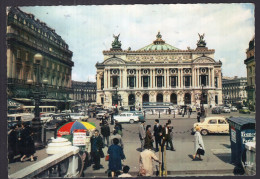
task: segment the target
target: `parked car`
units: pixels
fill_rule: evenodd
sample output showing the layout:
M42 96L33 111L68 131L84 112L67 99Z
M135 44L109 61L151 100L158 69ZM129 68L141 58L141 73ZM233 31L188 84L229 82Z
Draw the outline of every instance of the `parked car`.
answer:
M65 114L61 113L59 114L55 114L50 117L52 117L52 121L51 119L50 121L46 123L46 128L49 129L53 129L58 128L68 122L71 122L72 120L70 116L70 114Z
M233 106L229 109L233 112L236 112L238 109L234 106Z
M119 115L114 116L114 120L118 121L119 123L128 122L132 124L132 123L137 122L139 121L139 117L133 114L133 113L128 112L124 112Z
M139 122L146 120L145 119L145 118L142 111L128 111L129 113L133 113L134 115L139 117Z
M250 114L250 109L249 111L248 107L241 107L243 108L239 110L239 113L248 114Z
M222 110L223 113L230 113L231 111L229 107L224 107Z
M215 107L213 108L212 109L212 114L220 114L221 113L221 109L219 107Z
M46 122L50 122L48 121L52 120L52 115L56 114L54 113L44 113L40 115L40 117L41 121Z
M70 113L70 118L71 116L72 120L79 120L87 122L88 120L88 116L83 115L85 114L79 113Z
M204 121L199 123L194 123L193 128L193 132L197 131L195 130L196 126L198 126L200 127L200 131L202 135L206 135L210 133L229 133L229 124L225 118L226 117L215 116L213 117L206 117Z
M101 112L100 110L96 116L96 120L97 119L99 120L103 118L103 116L104 116L108 117L109 115L107 111L106 110L102 110Z

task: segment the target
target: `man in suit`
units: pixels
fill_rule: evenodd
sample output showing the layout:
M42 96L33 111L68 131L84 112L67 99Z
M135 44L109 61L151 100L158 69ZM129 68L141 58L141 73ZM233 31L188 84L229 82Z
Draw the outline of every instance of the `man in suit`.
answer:
M95 130L94 134L91 138L91 154L94 164L93 169L95 170L99 170L101 168L100 161L101 155L103 154L102 147L103 149L103 144L102 137L100 135L98 130Z
M172 139L171 135L172 129L172 125L171 127L169 122L167 123L166 124L166 125L163 129L163 140L167 141L166 142L166 149L169 150L175 151L175 149L173 147ZM170 149L168 146L170 143Z
M144 149L144 140L146 135L145 126L145 121L142 121L139 127L139 136L141 143L141 151L145 150Z
M155 121L154 130L153 128L155 138L156 152L157 152L159 151L158 144L161 145L162 131L162 127L159 123L159 121L157 118Z

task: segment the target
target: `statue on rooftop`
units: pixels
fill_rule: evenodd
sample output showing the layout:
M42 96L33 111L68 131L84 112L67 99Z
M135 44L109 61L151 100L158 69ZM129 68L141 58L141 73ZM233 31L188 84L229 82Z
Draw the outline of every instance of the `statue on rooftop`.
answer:
M112 49L117 50L121 50L121 41L118 40L120 35L120 34L116 36L116 35L113 34L114 40L112 43Z
M197 47L206 47L206 43L204 39L205 34L201 35L198 33L200 39L199 39L197 43Z

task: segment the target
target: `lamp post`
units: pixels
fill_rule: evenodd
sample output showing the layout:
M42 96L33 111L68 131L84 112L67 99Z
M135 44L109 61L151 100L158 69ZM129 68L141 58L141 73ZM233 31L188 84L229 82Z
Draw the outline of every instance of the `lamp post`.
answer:
M202 116L206 115L203 113L205 112L204 109L204 104L203 106L204 102L204 88L203 90L204 84L202 84L201 87L202 87L201 98L201 104L200 102L201 108L201 116Z
M32 121L32 127L34 134L34 139L35 147L38 149L44 148L44 145L42 141L42 124L40 118L40 103L41 99L46 97L46 90L42 91L40 88L43 82L44 86L46 86L48 82L47 78L43 80L41 84L40 81L40 64L43 58L41 54L39 54L39 53L34 56L34 60L36 67L36 74L35 89L36 90L32 91L33 97L35 104L34 114L35 116L33 120ZM30 79L26 81L28 85L31 86L33 82L34 81Z

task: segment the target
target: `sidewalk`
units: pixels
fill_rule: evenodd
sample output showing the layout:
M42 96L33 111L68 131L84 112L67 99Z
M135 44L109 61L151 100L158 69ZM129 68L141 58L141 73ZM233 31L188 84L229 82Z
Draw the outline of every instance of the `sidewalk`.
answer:
M192 156L194 152L193 146L193 142L183 140L175 141L174 143L176 151L171 151L167 150L166 155L167 167L168 175L175 176L182 176L186 175L195 176L203 176L207 175L216 176L229 175L233 175L234 165L230 164L230 148L226 148L230 145L228 143L216 144L215 145L214 141L205 143L206 148L206 152L205 156L202 156L203 160L201 161L197 160L193 161ZM124 150L126 157L124 164L130 166L130 172L133 176L137 176L139 168L139 158L140 152L136 149L140 147L139 141L133 143L125 143L125 148ZM84 171L85 177L107 177L107 173L106 175L105 172L108 168L108 162L104 161L104 159L101 159L101 164L105 167L97 171L89 167ZM108 148L104 148L104 153L106 154ZM156 153L158 158L159 153ZM155 161L154 164L158 165ZM156 171L155 167L153 171Z

